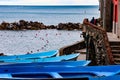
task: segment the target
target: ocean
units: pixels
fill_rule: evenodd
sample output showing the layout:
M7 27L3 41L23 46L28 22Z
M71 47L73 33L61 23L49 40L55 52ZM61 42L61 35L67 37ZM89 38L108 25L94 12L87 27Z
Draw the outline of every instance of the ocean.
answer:
M7 55L26 54L26 53L46 51L58 49L65 46L70 45L78 41L83 40L83 37L79 35L83 32L77 30L73 31L60 30L50 29L48 30L33 30L19 31L15 31L1 30L0 33L0 53L3 53ZM56 25L60 23L65 23L69 22L78 23L82 23L84 18L86 18L90 19L94 16L95 18L99 18L99 10L98 12L99 7L97 6L0 6L0 23L4 21L7 22L18 22L19 20L36 21L44 23L46 25Z
M38 21L44 23L46 25L56 25L60 23L74 22L75 23L82 23L84 18L86 18L90 19L94 16L95 18L99 18L99 7L97 6L0 6L0 22L4 21L9 22L13 22L21 20L34 21Z

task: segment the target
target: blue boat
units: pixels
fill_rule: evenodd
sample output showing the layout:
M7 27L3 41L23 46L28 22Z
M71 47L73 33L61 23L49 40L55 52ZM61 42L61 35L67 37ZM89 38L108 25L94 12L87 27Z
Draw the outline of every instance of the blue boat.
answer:
M61 67L10 67L5 68L1 67L3 68L0 67L0 78L1 78L5 77L3 78L16 79L71 79L75 78L73 79L94 80L107 80L105 79L110 80L118 80L117 77L114 76L118 76L119 79L120 77L120 65L110 65L108 66L87 66L71 67L63 67L65 66ZM112 77L117 78L115 79L112 78ZM111 76L112 79L110 79Z
M28 66L26 67L30 66L29 67L31 66L38 67L38 66L41 67L39 66L44 67L50 66L53 67L51 66L55 67L53 66L60 67L64 67L62 66L71 67L82 66L86 66L92 61L86 60L81 60L77 61L67 61L53 62L44 62L30 63L2 63L1 62L0 67L23 67Z
M86 66L72 67L67 67L63 66L62 68L62 66L60 67L56 66L58 67L54 66L55 67L51 66L53 67L50 66L46 67L37 66L39 67L30 66L16 67L12 66L14 67L0 67L0 74L7 73L7 74L10 73L19 73L17 72L22 73L20 72L25 73L37 73L44 72L42 73L47 72L58 72L59 73L64 72L62 73L66 72L70 73L68 72L74 72L78 73L76 72L83 73L93 73L98 76L106 76L115 75L113 74L118 73L119 70L120 72L120 65L111 65L109 66Z
M64 74L66 76L69 76L74 75L71 77L65 77L58 75L60 74L54 73L38 73L34 74L36 73L31 74L27 73L29 74L0 74L0 80L75 80L73 79L78 80L120 80L120 75L106 76L97 76L91 73L69 73L67 74L66 72L66 75Z
M17 59L15 60L11 59L1 60L0 62L4 62L11 63L9 62L14 63L27 63L40 62L51 62L64 61L72 60L76 60L76 59L79 55L79 53L75 53L73 54L65 55L53 57L47 58L36 58L32 59L34 58L30 59L31 58L27 59Z
M32 59L37 58L43 58L55 56L58 52L58 50L50 50L52 51L41 52L29 54L18 55L6 56L0 56L0 62L1 60L12 59L14 60L19 59L25 59L34 58Z
M52 74L47 73L49 74L45 73L40 73L42 74L31 74L33 75L29 74L23 74L25 75L17 74L1 74L0 76L0 80L75 80L73 79L78 80L120 80L120 75L108 76L104 76L98 77L100 76L95 76L94 74L90 74L90 73L87 75L92 77L81 76L80 78L80 75L86 75L83 73L84 74L80 73L76 73L76 75L75 73L71 73L66 76L71 76L71 74L73 74L75 75L73 77L69 78L70 77L67 78L60 76L56 73L50 73ZM28 76L32 76L32 78L30 77ZM58 76L55 76L56 75Z

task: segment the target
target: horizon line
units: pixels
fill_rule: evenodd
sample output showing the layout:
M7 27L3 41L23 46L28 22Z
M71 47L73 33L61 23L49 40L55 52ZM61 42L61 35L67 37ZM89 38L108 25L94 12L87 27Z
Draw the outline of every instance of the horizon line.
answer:
M65 5L23 5L25 4L21 5L22 4L18 5L17 4L11 5L12 4L7 5L3 5L5 4L1 5L0 6L100 6L96 4L96 5L87 4L85 5L78 5L72 4L74 5L67 5L69 4Z

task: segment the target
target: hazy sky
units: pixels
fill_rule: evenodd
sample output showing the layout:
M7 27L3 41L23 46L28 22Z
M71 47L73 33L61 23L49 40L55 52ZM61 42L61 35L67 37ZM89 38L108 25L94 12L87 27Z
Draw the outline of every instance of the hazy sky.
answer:
M98 0L0 0L0 5L98 5Z

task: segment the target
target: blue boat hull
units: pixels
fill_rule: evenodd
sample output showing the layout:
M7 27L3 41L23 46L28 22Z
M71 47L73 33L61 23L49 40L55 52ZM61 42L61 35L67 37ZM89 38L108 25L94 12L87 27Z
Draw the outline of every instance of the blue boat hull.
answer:
M32 59L22 59L18 60L20 59L15 60L11 59L2 60L1 62L6 62L11 63L9 62L16 63L27 63L40 62L52 62L63 61L72 60L76 60L76 59L79 55L79 53L74 53L76 54L72 54L60 56L47 58L41 58L37 59L39 58L34 59L36 58Z
M19 79L74 79L72 78L76 79L80 79L79 80L83 79L84 80L84 79L87 80L85 79L90 80L119 80L120 78L120 65L113 65L111 66L88 66L82 67L84 66L76 67L39 67L35 68L31 67L17 67L19 68L12 67L8 69L9 68L0 68L0 74L1 76L0 75L1 78L5 77L3 78L16 79L14 78Z
M51 66L55 67L54 66L58 67L56 66L61 67L66 66L67 67L71 67L82 66L86 66L92 61L85 60L82 60L78 61L68 61L54 62L44 62L30 63L2 63L1 62L0 67L19 67L30 66L28 67L33 66L35 67L40 66L44 66L42 67L46 66L50 66L53 67Z
M120 76L119 75L115 75L115 76L101 77L96 77L92 78L94 77L87 78L87 77L73 78L13 78L15 77L9 78L0 78L0 80L75 80L73 79L78 80L120 80ZM33 75L32 74L32 76L33 76ZM48 77L49 77L49 76L48 75Z
M9 59L15 60L24 59L34 58L32 59L37 58L43 58L55 56L58 52L58 50L50 50L52 51L41 52L29 54L18 55L6 56L0 56L0 61L3 61Z
M0 74L3 73L16 73L20 72L25 73L35 73L44 72L42 73L47 72L59 72L57 73L64 72L68 72L68 73L72 72L76 72L77 74L77 72L84 73L93 73L99 76L105 76L113 75L113 74L118 72L119 70L120 72L120 65L113 65L115 66L111 65L113 66L86 66L72 67L63 67L65 66L61 67L63 66L60 67L56 66L58 67L53 66L55 67L51 66L53 67L47 66L49 67L45 67L37 66L39 67L30 66L16 67L0 67ZM103 74L104 72L104 75Z

